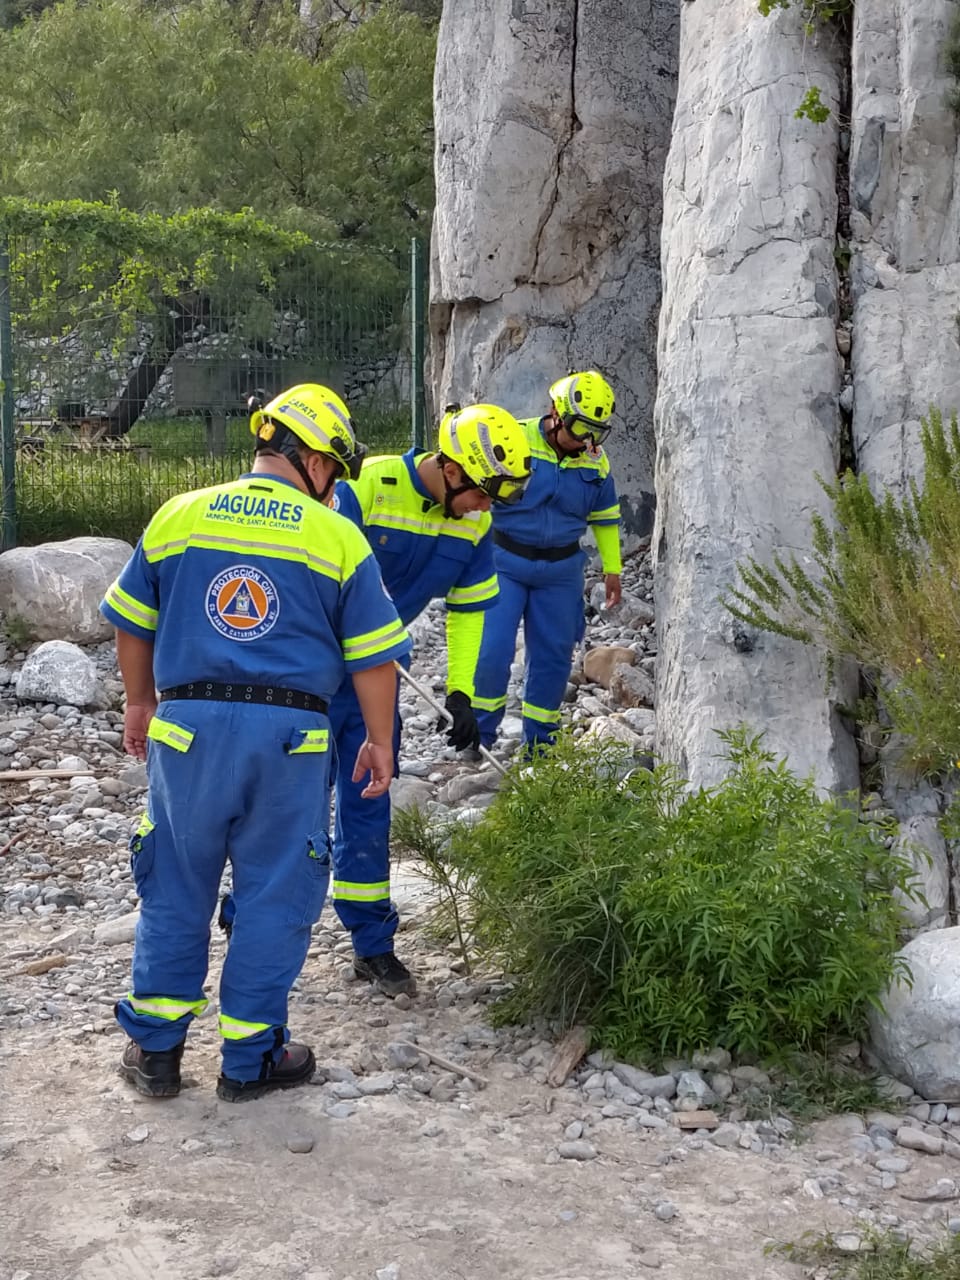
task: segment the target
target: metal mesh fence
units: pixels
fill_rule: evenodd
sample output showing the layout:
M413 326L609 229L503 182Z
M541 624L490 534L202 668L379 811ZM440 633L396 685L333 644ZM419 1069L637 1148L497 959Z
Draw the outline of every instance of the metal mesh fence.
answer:
M110 285L110 254L98 256L95 267L65 239L51 251L50 242L4 229L0 221L0 242L6 239L12 338L6 364L12 388L16 541L26 545L85 533L136 539L157 506L176 493L235 477L247 466L253 453L245 405L248 394L272 395L300 381L321 381L339 391L350 406L360 437L372 452L402 451L412 443L413 366L409 253L322 251L313 246L272 262L268 274L239 257L211 271L209 281L167 279L133 306ZM116 254L115 272L129 279L131 256L128 245Z

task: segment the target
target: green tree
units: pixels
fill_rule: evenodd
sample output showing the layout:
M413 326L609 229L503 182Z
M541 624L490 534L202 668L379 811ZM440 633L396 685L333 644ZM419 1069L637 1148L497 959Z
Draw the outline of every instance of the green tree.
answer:
M412 232L426 229L432 209L432 74L435 38L434 26L390 2L356 27L341 23L335 39L317 40L289 6L207 0L185 6L129 0L66 1L0 35L0 173L5 194L36 199L111 199L127 208L171 214L202 206L233 212L248 206L279 225L300 229L320 239L359 237L375 243L404 246Z

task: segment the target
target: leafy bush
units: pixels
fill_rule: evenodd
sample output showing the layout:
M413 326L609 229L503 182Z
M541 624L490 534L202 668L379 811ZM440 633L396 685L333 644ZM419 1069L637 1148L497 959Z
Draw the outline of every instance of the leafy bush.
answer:
M409 808L394 811L391 824L391 843L395 853L405 853L419 860L421 874L434 886L436 897L427 914L426 922L428 935L438 942L457 945L466 973L471 971L470 943L463 905L468 887L461 879L457 865L448 859L451 836L457 824L456 817L437 821L416 805Z
M667 765L623 776L626 762L608 743L588 749L563 741L535 765L514 774L478 826L454 831L449 854L468 889L467 924L478 950L503 964L517 983L504 1014L523 1020L539 1013L566 1025L586 1020L603 1046L628 1056L680 1054L715 1044L755 1053L820 1046L831 1033L857 1034L868 1004L876 1004L890 978L906 971L897 956L899 915L891 891L909 892L908 866L883 847L882 835L843 804L818 798L812 781L799 781L743 729L722 735L732 771L717 787L690 793Z
M751 625L820 646L833 655L851 657L876 674L883 689L882 700L895 729L905 736L909 758L927 770L950 770L960 758L960 615L956 585L960 574L960 430L955 413L947 429L939 412L932 408L920 428L925 471L921 485L912 480L908 493L898 498L890 491L874 496L865 477L848 472L834 483L820 482L833 505L832 525L819 516L813 517L814 572L809 572L793 557L789 562L777 554L769 566L750 559L738 566L742 589L731 589L725 602L732 615Z
M857 1228L862 1241L860 1253L854 1253L841 1249L833 1235L819 1237L808 1234L796 1242L768 1246L765 1252L779 1254L799 1265L816 1269L814 1274L829 1276L831 1280L960 1280L960 1237L950 1236L920 1249L912 1240L891 1233Z

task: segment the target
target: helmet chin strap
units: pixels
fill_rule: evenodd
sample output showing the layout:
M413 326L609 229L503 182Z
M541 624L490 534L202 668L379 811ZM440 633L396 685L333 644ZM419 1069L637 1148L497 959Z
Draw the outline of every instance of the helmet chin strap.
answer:
M291 464L305 484L307 492L312 499L324 505L337 478L335 473L330 475L322 491L318 492L300 455L295 445L288 441L279 447L283 455Z
M553 425L544 432L548 441L558 454L562 457L569 457L574 456L581 451L577 449L566 449L558 440L558 436L561 424L554 421Z
M323 490L318 492L301 457L296 439L290 429L280 425L267 440L260 439L256 449L257 453L269 452L282 457L293 467L303 482L308 495L314 500L325 505L331 489L338 477L335 470L328 478Z
M451 485L444 471L444 463L438 459L438 463L444 486L444 517L450 519L461 519L463 515L458 515L453 512L452 505L454 499L462 494L470 492L476 488L475 484L469 483L455 487Z

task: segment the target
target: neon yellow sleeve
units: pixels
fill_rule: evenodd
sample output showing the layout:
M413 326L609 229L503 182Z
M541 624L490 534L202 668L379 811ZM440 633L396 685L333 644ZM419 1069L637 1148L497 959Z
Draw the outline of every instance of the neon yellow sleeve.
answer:
M484 611L450 611L446 615L447 663L447 693L462 691L472 700L474 693L474 675L479 655L483 629Z
M620 549L619 524L604 525L592 525L593 532L600 555L602 567L604 574L620 574L622 570L622 563Z

